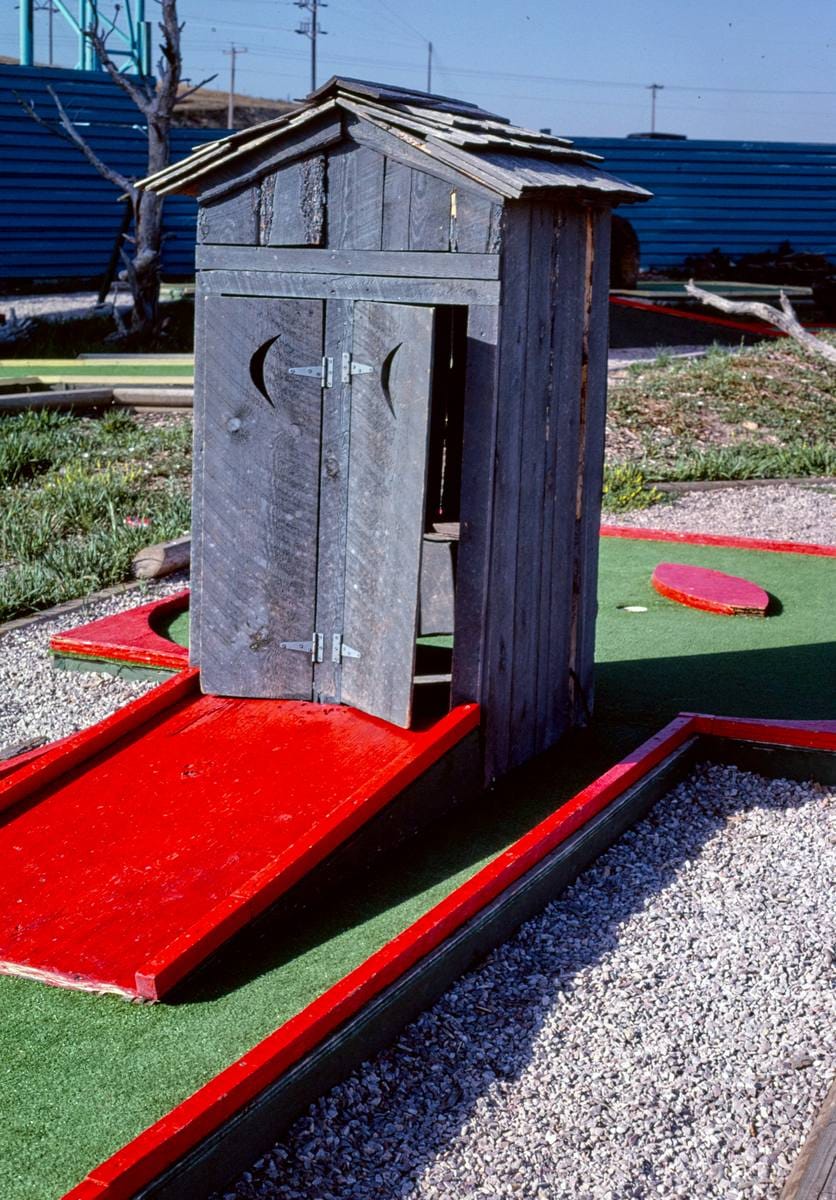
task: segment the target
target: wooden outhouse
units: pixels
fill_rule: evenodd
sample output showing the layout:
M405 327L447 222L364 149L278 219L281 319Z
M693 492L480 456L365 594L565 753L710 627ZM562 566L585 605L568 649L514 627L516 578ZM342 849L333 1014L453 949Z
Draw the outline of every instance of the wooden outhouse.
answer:
M609 224L612 205L646 198L644 190L614 178L564 139L521 129L466 102L348 79L332 79L290 115L205 146L142 184L161 193L188 192L198 197L192 619L192 662L200 666L204 690L222 695L297 698L350 705L402 726L435 707L476 700L482 707L487 778L496 776L547 747L591 711L597 556L606 391Z

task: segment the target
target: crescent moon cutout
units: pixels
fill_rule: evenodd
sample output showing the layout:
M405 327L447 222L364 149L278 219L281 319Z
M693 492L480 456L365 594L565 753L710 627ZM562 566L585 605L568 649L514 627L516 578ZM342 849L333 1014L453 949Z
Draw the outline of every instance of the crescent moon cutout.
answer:
M398 343L386 356L381 366L380 379L382 391L386 402L393 416L397 415L395 411L389 388L391 372L394 360L403 343Z
M264 368L266 358L272 346L278 339L280 335L277 334L264 342L252 355L249 366L250 376L256 388L272 407L276 407L267 390L264 378Z

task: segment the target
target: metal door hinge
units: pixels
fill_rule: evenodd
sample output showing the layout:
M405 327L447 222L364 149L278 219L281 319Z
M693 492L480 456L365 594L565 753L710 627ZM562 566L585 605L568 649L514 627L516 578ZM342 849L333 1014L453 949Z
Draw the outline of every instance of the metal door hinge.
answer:
M349 383L353 375L373 373L374 368L370 365L354 362L350 353L344 352L341 359L341 382L344 384Z
M321 388L329 388L333 386L333 372L334 364L333 357L323 356L320 364L303 367L294 367L288 368L288 374L295 376L311 377L320 379Z
M345 644L340 633L332 635L332 662L339 664L343 658L361 658L360 652Z
M288 641L284 641L279 644L281 648L292 651L309 653L311 657L311 661L315 663L320 663L324 661L324 634L313 632L311 640L294 642Z

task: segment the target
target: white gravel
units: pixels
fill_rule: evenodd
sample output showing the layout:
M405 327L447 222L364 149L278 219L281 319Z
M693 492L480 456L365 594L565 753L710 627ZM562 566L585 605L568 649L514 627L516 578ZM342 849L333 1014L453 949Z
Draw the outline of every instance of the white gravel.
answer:
M688 532L792 541L830 545L836 543L836 486L817 486L790 484L765 484L691 492L670 501L666 500L643 510L603 515L606 523Z
M650 1196L763 1200L777 1196L836 1069L836 999L833 986L836 920L832 899L836 861L836 794L814 785L769 780L728 767L704 766L666 798L567 891L405 1031L397 1045L364 1066L310 1109L278 1146L225 1194L231 1200L508 1200L647 1200Z
M99 721L154 686L154 681L126 681L104 673L56 671L52 666L49 651L49 639L54 634L178 591L189 584L184 572L163 580L104 599L93 601L74 611L0 634L0 748L16 745L34 738L53 741Z

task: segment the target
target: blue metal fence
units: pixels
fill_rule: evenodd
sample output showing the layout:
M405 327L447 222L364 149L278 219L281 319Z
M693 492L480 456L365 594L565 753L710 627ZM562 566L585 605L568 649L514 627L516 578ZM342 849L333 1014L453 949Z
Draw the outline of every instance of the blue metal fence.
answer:
M642 267L664 267L717 248L731 255L773 249L787 240L797 250L824 254L836 261L836 145L789 143L577 138L576 145L602 155L609 170L654 192L652 201L623 210L640 235ZM97 153L126 175L139 176L145 171L145 137L136 107L103 73L0 65L0 281L96 277L104 271L120 224L122 209L114 187L102 179L71 144L61 142L31 121L18 104L15 92L31 100L42 115L54 121L54 106L46 88L51 83ZM173 197L166 201L163 270L169 278L193 273L196 205L189 197ZM174 158L184 157L193 146L225 135L223 130L176 129L173 133Z
M101 72L84 72L65 69L0 66L0 281L94 278L104 273L123 215L117 189L100 176L73 145L61 141L31 120L18 103L17 95L28 99L42 117L55 122L55 107L46 87L52 86L81 132L101 158L126 175L137 177L145 173L146 140L139 113L128 97ZM163 271L169 278L193 274L196 204L190 197L176 197L166 202ZM220 130L177 129L172 134L174 158L184 157L193 146L219 137Z
M795 250L823 254L836 261L836 144L585 138L576 138L576 145L604 156L606 169L654 192L652 201L622 210L639 235L643 268L677 265L688 255L702 254L717 248L731 256L777 248L782 242L790 242Z

